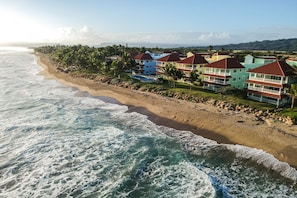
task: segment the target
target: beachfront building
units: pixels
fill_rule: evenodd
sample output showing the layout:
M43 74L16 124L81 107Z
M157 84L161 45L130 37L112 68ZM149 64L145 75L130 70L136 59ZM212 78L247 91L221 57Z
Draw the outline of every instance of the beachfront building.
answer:
M182 71L185 75L185 77L190 77L190 73L193 71L197 71L199 74L200 79L202 76L203 67L209 63L205 60L204 56L203 58L200 54L193 54L193 55L186 58L177 62L176 64L176 68ZM188 54L186 55L190 55L192 54Z
M214 53L211 57L206 57L206 60L210 63L218 61L223 59L230 58L232 57L230 56L229 52L225 52L221 51L222 52L218 52Z
M134 59L136 63L136 69L135 67L134 71L136 74L153 75L156 74L156 62L149 53L142 53L135 56Z
M158 75L162 75L164 73L163 70L167 64L171 64L176 67L176 63L181 60L178 53L171 53L163 57L156 60L156 74Z
M231 86L239 89L243 89L245 86L245 79L246 81L245 74L245 67L235 58L227 58L208 64L204 66L203 77L203 88L209 90L216 91L221 88L227 86Z
M278 61L277 61L252 69L248 71L249 75L247 82L248 87L247 88L247 95L250 99L262 102L273 104L277 106L282 106L290 102L289 98L287 94L290 84L294 83L296 79L296 75L294 72L293 68L284 61Z
M136 63L136 69L135 67L134 72L135 74L148 75L155 75L156 73L156 60L161 58L169 54L170 53L164 53L152 52L146 51L145 53L137 54L134 57L134 59Z

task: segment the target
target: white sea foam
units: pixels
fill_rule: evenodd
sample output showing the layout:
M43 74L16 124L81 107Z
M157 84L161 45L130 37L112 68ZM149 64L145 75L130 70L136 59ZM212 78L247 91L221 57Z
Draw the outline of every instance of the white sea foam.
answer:
M247 159L250 159L257 162L257 163L261 164L270 169L278 172L283 176L287 178L294 180L292 181L297 181L297 172L295 168L291 167L288 163L282 162L276 159L273 155L266 152L262 150L254 148L252 148L240 145L225 145L227 149L228 149L236 153L236 157Z
M160 127L161 131L170 136L176 138L182 142L185 149L197 155L207 154L208 151L216 148L221 149L225 147L229 150L235 153L238 158L250 159L264 166L281 174L281 175L294 181L297 181L297 172L295 168L291 167L288 163L282 162L276 159L273 155L263 151L259 149L239 145L223 144L219 144L215 141L204 138L200 136L196 135L189 131L180 131L173 129L165 127Z
M161 197L215 197L215 190L212 185L208 175L197 169L192 163L186 162L181 162L175 165L165 166L161 164L156 160L155 162L149 165L148 169L152 170L148 172L149 176L153 178L152 184L157 186L157 193L154 195ZM159 194L159 192L162 188L162 190Z

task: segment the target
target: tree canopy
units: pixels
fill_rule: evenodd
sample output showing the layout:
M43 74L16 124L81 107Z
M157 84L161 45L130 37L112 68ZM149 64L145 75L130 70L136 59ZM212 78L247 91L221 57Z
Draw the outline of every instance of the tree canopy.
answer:
M45 46L34 49L38 52L49 55L52 61L53 61L58 65L58 69L68 72L76 72L99 73L113 75L118 75L123 72L132 69L136 65L134 60L129 54L124 46L110 46L102 48L98 48L80 45L70 46L65 46L59 45L55 46Z

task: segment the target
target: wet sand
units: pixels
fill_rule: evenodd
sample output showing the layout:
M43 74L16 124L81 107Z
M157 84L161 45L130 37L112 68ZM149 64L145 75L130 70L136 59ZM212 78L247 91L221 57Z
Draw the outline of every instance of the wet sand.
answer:
M60 82L87 92L93 96L97 97L105 97L105 100L130 106L128 111L135 111L147 115L150 120L157 124L181 130L187 130L203 137L217 141L219 143L238 144L260 149L272 154L281 161L288 162L292 167L297 167L297 125L290 126L279 122L268 122L262 123L255 121L254 116L243 113L228 112L227 110L222 110L210 105L200 103L196 103L165 97L151 93L127 89L79 77L72 77L71 75L57 71L54 65L51 64L46 57L38 54L38 63L45 69L40 73L47 78L57 79Z

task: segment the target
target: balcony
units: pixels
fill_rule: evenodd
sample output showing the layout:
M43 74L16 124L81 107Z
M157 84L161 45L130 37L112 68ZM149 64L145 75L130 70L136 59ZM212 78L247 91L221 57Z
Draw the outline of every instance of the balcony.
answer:
M263 102L275 105L278 105L278 101L276 100L271 99L260 96L248 95L248 99L249 98L256 101Z
M229 84L227 80L223 79L213 78L209 77L205 77L204 80L204 82L213 83L221 85L228 85Z
M185 71L192 71L196 69L194 66L194 68L192 67L177 67L177 69Z
M225 76L223 77L231 76L231 72L225 72L217 71L205 70L203 74L208 75Z
M257 91L270 94L279 95L285 94L285 92L281 89L277 90L273 90L262 87L260 87L248 86L248 90Z
M249 80L257 81L262 82L277 84L287 84L288 82L287 78L285 81L283 78L280 80L273 79L269 78L265 78L265 75L263 78L257 77L255 77L249 76Z

